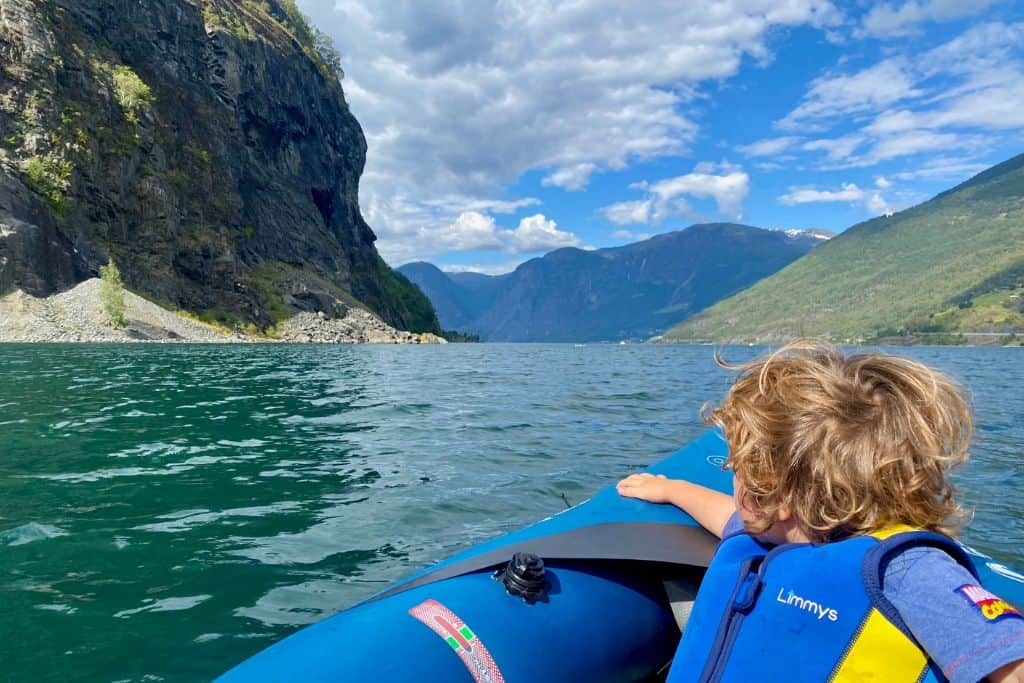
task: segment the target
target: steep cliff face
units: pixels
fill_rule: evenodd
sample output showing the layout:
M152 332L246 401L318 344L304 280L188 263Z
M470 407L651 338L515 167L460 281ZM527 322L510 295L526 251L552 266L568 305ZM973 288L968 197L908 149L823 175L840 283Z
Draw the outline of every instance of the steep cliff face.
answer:
M427 298L381 260L358 206L358 181L365 162L366 143L358 123L350 113L331 60L290 0L0 0L0 225L0 286L45 294L82 279L113 257L129 286L153 298L229 322L252 322L264 328L300 309L338 314L358 300L397 328L436 331L436 318ZM25 254L46 253L46 258L26 261Z

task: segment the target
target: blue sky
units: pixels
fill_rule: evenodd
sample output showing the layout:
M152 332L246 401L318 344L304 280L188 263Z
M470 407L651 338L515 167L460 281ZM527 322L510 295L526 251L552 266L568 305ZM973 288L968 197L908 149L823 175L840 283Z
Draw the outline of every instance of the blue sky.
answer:
M822 228L838 232L868 218L914 205L1024 150L1024 10L1021 2L930 0L832 3L822 0L740 0L712 3L522 0L299 0L299 6L334 40L343 56L345 94L367 137L369 149L359 197L363 213L378 236L378 250L392 266L425 259L447 269L507 272L523 261L564 245L591 248L616 246L698 222L733 221L769 228Z

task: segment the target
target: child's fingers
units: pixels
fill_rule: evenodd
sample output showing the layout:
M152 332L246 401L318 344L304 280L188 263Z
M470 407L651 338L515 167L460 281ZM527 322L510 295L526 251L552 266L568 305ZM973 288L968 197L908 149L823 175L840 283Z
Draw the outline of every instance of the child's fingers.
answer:
M631 476L624 479L617 483L616 487L620 492L624 490L635 488L638 484L634 478L635 477Z
M636 487L619 488L618 490L619 494L624 497L641 498L641 499L645 498L644 492L642 488Z
M648 492L648 485L657 478L649 473L637 473L629 476L619 482L616 487L619 494L628 497L641 498L645 498Z
M646 484L647 480L653 478L648 474L644 473L631 475L622 480L616 485L618 490L621 492L625 489L634 489L642 486Z

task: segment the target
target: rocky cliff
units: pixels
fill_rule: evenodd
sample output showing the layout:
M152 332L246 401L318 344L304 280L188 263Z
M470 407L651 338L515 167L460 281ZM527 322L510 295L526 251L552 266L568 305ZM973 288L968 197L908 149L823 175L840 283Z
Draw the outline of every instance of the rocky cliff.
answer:
M91 276L110 258L118 264L128 287L156 301L229 324L251 324L264 329L301 310L342 316L349 307L362 304L399 329L438 331L430 301L377 255L374 235L358 209L358 181L365 162L366 142L343 97L336 55L288 0L0 0L0 294L16 287L37 296L59 291Z

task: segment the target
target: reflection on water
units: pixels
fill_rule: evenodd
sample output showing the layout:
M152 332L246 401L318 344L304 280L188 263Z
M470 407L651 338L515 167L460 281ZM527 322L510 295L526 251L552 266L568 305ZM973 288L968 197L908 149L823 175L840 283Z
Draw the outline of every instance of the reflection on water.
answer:
M709 347L526 345L451 345L443 347L175 346L4 346L0 364L0 541L1 659L12 680L205 680L281 636L365 597L384 585L470 544L541 518L672 451L701 432L698 407L724 393L730 376L712 363ZM948 371L972 389L979 426L974 459L958 479L976 513L967 537L971 544L1005 562L1024 567L1024 511L1012 492L1023 486L1024 363L1019 349L913 349L911 353ZM727 357L742 361L758 349L727 349Z

